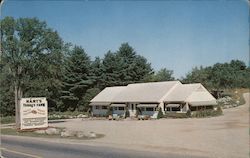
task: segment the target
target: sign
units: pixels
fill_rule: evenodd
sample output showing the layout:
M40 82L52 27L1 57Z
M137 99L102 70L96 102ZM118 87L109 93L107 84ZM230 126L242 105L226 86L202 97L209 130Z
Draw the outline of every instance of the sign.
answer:
M20 102L20 126L21 130L24 129L40 128L44 128L48 127L48 104L46 98L42 97L40 98L22 98Z

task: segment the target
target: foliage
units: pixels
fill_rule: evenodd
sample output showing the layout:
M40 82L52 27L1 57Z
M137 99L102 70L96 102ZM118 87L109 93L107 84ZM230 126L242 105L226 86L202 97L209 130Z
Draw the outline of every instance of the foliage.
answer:
M192 112L191 118L192 117L202 118L204 117L219 116L223 114L222 108L221 107L217 107L217 110L210 109L208 110L203 110Z
M89 103L91 100L92 99L100 92L100 89L98 88L92 88L88 89L81 100L79 101L78 106L78 111L87 111L89 108Z
M249 88L250 86L250 68L246 66L244 62L237 60L233 60L229 63L217 63L212 66L205 67L195 67L192 71L188 73L186 77L182 79L183 84L184 83L195 83L199 82L203 84L206 87L210 89L214 89L216 90L223 89L240 88L238 87L245 88Z
M161 69L153 76L153 81L157 81L155 82L162 81L172 81L176 79L173 77L173 72L172 70L168 70L165 68Z
M166 118L188 118L188 116L189 118L188 113L178 113L172 112L168 112L163 116Z
M13 116L4 116L6 117L1 117L1 124L5 124L14 123L15 121L15 117Z
M68 57L66 58L64 70L64 75L62 84L63 86L61 94L63 95L61 97L63 104L60 108L61 111L72 110L70 111L75 111L79 106L83 106L82 104L82 100L84 95L91 86L93 82L90 77L90 66L91 68L90 62L91 64L90 58L85 52L83 48L76 46L70 52Z
M58 91L60 91L60 76L63 54L63 42L57 33L50 28L48 28L46 23L34 18L23 18L15 19L11 17L5 17L1 22L2 46L2 51L1 70L2 74L1 79L1 85L3 85L3 89L1 91L2 98L1 99L2 111L4 115L9 115L13 113L8 110L9 108L13 109L13 100L17 108L19 107L19 99L23 97L40 96L45 96L52 101L56 101L58 97ZM8 84L4 83L7 77Z
M106 116L112 115L112 107L108 107L106 114Z
M157 119L159 119L163 117L163 114L162 109L163 108L159 107L158 112Z
M103 58L97 57L92 61L82 47L78 46L71 47L71 44L65 44L56 31L48 27L46 23L36 18L21 18L15 19L12 17L5 17L1 22L2 46L2 59L0 65L0 70L1 74L0 79L0 110L2 116L15 115L15 105L18 105L18 100L23 97L47 97L49 105L49 112L58 111L87 111L89 102L93 97L106 87L126 85L132 83L159 81L167 81L174 80L173 71L166 68L161 69L155 73L147 59L136 52L134 48L127 43L122 43L117 51L108 51ZM233 60L228 63L217 63L211 66L205 67L196 67L182 79L182 83L191 83L200 82L210 90L215 90L241 88L250 88L250 67L247 67L244 62L237 60ZM238 99L242 105L244 102L242 95L236 96L239 98L234 98L235 94L231 98ZM137 116L139 112L137 109Z
M130 114L128 108L126 108L125 114L125 118L130 117Z
M103 70L102 76L103 80L101 88L104 88L109 86L124 85L137 82L142 82L144 78L148 75L152 73L152 71L151 64L147 62L147 59L142 56L138 55L137 54L131 46L127 43L123 43L117 52L113 53L110 50L109 52L105 54L102 64L102 72Z
M67 111L65 112L49 112L48 119L51 120L66 119L77 118L78 115L83 115L81 114L86 115L88 114L86 112L72 111Z

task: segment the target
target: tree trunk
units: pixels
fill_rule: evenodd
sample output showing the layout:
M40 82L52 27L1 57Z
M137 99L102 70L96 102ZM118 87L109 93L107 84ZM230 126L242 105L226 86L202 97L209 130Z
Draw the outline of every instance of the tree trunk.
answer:
M22 92L21 83L19 77L18 78L15 82L14 84L15 84L14 90L15 98L15 116L16 128L18 129L21 127L20 120L21 122L20 117L20 101L22 97L23 93ZM17 71L17 75L15 76L17 76L21 75L22 69L19 65L18 67Z

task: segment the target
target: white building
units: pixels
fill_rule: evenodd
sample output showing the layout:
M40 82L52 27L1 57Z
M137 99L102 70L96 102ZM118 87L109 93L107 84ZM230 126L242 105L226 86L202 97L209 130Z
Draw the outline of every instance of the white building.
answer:
M183 84L178 81L168 81L166 82L158 82L142 83L130 84L126 86L112 87L107 87L91 100L90 106L92 106L92 112L94 116L105 116L110 108L112 114L125 115L125 112L128 111L130 117L134 117L138 114L152 116L156 116L160 107L164 113L171 112L178 112L185 113L189 110L197 110L207 108L211 108L216 104L216 100L200 83L194 84Z

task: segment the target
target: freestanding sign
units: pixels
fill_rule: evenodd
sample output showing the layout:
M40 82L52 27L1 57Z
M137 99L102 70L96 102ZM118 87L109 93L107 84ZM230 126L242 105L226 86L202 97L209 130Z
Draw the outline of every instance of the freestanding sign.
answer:
M20 102L20 128L21 130L26 129L40 128L44 128L48 127L48 104L46 98L42 97L40 98L22 98Z

